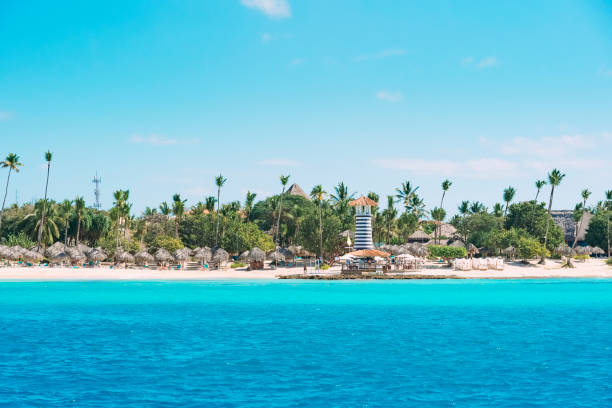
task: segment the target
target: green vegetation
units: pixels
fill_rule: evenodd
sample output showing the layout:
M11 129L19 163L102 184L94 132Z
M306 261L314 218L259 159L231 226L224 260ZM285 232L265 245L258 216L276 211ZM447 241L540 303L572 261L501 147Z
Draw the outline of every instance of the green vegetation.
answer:
M612 266L612 258L610 258L606 260L606 264L610 266Z
M244 267L247 265L243 262L237 261L239 262L236 262L232 263L230 267L233 268L239 268Z
M453 259L458 258L462 258L467 256L466 248L462 247L438 246L430 246L428 249L430 255L437 258L441 258L447 262Z
M321 270L328 270L330 269L330 265L328 264L322 264L320 267Z

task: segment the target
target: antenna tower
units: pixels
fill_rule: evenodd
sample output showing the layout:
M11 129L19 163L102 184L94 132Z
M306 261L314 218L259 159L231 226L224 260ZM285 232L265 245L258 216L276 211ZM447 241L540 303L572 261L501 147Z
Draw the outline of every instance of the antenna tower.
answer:
M92 181L95 185L94 196L95 194L95 201L94 208L98 209L99 210L101 209L100 194L100 189L99 185L100 185L102 181L100 177L99 178L96 171L96 175Z

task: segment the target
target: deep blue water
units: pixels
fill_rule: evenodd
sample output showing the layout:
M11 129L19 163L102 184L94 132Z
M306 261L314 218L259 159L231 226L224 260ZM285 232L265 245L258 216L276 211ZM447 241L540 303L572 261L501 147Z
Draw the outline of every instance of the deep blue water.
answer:
M332 282L251 281L247 282L109 282L0 283L0 406L77 407L136 407L149 406L228 407L250 406L257 407L612 407L612 280L486 280L478 281Z

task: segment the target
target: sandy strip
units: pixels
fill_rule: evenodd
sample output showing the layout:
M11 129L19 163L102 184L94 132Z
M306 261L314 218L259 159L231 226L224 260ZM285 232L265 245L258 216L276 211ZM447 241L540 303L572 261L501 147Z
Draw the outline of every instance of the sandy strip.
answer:
M275 279L282 275L294 275L303 273L303 268L279 268L275 270L269 269L248 272L245 268L235 269L207 270L164 270L142 269L121 269L104 267L98 268L38 267L28 267L14 266L12 267L0 267L0 281L93 281L102 280L135 281L158 280L162 281L175 280L237 280L260 279ZM499 279L518 278L612 278L612 267L605 264L604 260L589 260L585 262L575 262L575 269L561 268L559 261L549 261L546 266L536 265L525 266L518 263L507 264L503 271L488 270L484 271L456 271L438 264L429 263L420 271L414 274L436 277L455 275L462 278L495 278ZM334 267L324 274L335 274L340 272L338 267ZM309 273L315 273L314 269L309 269Z

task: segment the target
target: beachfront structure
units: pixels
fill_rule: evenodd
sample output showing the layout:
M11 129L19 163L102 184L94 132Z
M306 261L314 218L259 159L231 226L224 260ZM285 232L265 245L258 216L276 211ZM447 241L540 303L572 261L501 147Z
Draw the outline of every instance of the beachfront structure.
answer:
M376 207L377 203L371 199L365 196L359 198L350 202L349 205L355 207L356 227L354 246L354 250L374 249L374 244L372 238L372 228L371 223L372 211L372 207Z

